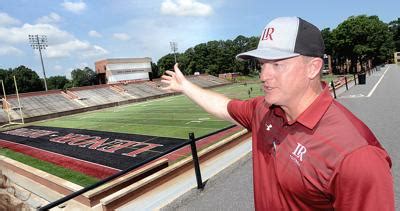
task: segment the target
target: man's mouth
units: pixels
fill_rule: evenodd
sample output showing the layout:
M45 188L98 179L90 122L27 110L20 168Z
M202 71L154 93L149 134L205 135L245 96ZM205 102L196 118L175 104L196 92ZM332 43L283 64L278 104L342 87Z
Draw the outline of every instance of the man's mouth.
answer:
M270 91L274 89L273 87L267 86L263 86L263 87L265 91Z

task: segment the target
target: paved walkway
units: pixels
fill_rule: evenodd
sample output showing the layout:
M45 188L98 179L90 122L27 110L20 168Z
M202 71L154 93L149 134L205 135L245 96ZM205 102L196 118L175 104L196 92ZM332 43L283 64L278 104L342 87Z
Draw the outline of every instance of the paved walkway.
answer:
M395 182L396 206L396 210L400 210L400 141L398 137L400 122L399 114L400 96L400 66L392 65L387 65L379 71L375 72L367 78L365 85L359 85L351 87L348 91L341 91L338 95L338 100L365 122L375 134L388 152L391 157L393 165L392 170ZM208 180L204 190L200 191L195 189L179 198L163 209L164 211L175 210L254 210L253 200L252 177L252 169L251 156L249 155L224 170L216 176Z

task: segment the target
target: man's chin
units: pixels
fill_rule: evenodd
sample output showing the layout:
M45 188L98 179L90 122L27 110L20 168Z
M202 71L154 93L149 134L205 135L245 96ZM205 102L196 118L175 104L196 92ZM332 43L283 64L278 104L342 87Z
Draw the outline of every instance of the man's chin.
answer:
M272 105L277 103L276 100L273 99L273 98L266 96L265 95L264 99L267 104Z

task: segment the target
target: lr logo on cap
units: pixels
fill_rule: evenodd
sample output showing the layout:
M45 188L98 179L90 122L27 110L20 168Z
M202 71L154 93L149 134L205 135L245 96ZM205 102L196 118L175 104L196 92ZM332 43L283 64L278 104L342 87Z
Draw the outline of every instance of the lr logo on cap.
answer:
M265 28L262 36L262 40L269 40L267 39L273 40L272 35L274 33L275 29L273 28L267 28L266 30Z
M301 162L303 158L302 157L307 151L306 147L298 143L297 142L297 146L296 149L292 152L292 156L293 155L298 159L299 159Z

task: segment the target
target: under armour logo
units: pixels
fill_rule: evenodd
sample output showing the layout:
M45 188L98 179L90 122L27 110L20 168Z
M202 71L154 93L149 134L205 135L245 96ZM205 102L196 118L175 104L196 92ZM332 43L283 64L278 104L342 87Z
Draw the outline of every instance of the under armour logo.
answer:
M292 156L293 155L301 161L302 161L303 157L303 156L307 151L306 147L298 143L297 142L297 146L296 149L292 152Z
M272 126L271 124L266 124L265 127L266 125L266 130L269 131L271 130Z
M262 40L269 40L267 39L273 40L272 35L274 32L274 28L267 28L269 29L264 29L263 35L262 36Z

